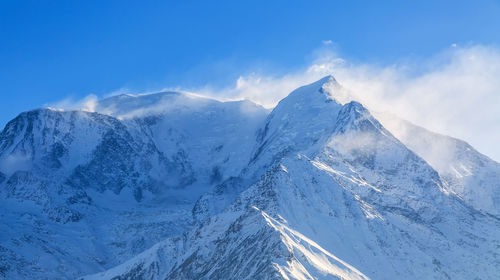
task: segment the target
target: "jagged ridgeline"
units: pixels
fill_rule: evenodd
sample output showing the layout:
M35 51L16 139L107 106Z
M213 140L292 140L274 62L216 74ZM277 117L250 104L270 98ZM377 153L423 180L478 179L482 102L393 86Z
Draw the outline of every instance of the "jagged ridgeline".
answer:
M271 111L249 101L223 102L184 92L163 92L145 95L121 95L99 101L94 112L40 109L22 113L6 125L0 136L0 279L396 279L496 279L500 274L500 164L481 154L461 140L434 133L393 116L372 113L348 94L333 77L329 76L293 91Z

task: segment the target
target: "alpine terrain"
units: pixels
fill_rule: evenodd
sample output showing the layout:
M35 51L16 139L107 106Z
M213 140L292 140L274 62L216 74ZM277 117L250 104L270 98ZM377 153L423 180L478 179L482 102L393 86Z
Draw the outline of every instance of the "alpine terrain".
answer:
M314 83L298 88L269 110L249 101L221 101L185 92L164 92L140 95L119 95L99 101L92 112L80 110L70 111L48 108L21 113L7 124L0 135L0 279L480 279L500 279L500 164L481 154L464 141L432 132L391 115L371 112L348 93L331 75Z

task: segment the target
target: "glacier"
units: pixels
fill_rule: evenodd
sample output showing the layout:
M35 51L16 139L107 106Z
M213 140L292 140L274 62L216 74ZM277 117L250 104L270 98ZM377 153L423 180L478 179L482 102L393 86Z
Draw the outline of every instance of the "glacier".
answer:
M500 164L481 154L464 141L432 132L389 114L369 111L330 75L318 81L296 89L270 111L250 101L221 101L187 92L165 92L137 95L121 95L99 100L94 112L70 111L45 108L22 113L6 125L0 136L0 278L9 279L401 279L494 279L500 277Z

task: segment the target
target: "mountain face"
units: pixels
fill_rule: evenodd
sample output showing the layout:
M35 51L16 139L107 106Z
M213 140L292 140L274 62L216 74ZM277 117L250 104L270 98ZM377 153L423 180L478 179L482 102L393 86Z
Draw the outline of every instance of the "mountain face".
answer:
M42 109L23 113L9 123L0 134L0 231L0 277L7 279L229 279L449 279L494 279L500 275L500 165L476 151L463 141L434 133L392 116L373 114L361 104L350 99L333 77L328 76L312 84L297 89L279 103L271 112L248 101L222 102L186 93L168 92L146 95L122 95L99 101L95 113Z
M500 216L500 190L499 186L500 178L500 164L479 153L467 143L461 140L431 132L421 127L412 124L408 122L386 114L379 114L378 116L387 127L408 147L428 162L441 176L447 191L453 193L458 196L476 209L496 216Z
M174 108L135 118L76 111L67 112L44 109L23 113L9 123L0 135L0 157L2 177L0 192L1 201L0 276L10 279L15 278L74 278L81 275L102 270L121 263L145 250L167 237L180 234L192 225L191 209L198 197L220 181L232 176L241 165L251 149L250 139L268 114L267 110L248 102L219 102L180 94L160 93L149 96L124 96L111 98L124 102L134 101L136 106L147 110L148 99L153 98L176 104ZM123 104L113 102L117 108Z

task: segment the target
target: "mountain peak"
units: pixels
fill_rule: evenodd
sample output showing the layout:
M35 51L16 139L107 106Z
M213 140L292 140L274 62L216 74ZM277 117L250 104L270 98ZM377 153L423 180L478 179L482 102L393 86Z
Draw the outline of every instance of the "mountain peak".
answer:
M322 84L329 83L337 83L337 82L333 75L328 75L324 77L317 81L317 82Z
M322 92L325 88L340 87L340 85L332 75L328 75L312 83L301 87L294 91L296 91L300 90L305 91L315 92L317 91Z
M333 102L338 104L343 105L355 100L355 96L349 91L342 87L332 75L328 75L310 84L298 88L291 93L283 100L288 100L294 103L300 103L303 105L309 104L315 107L320 104Z

